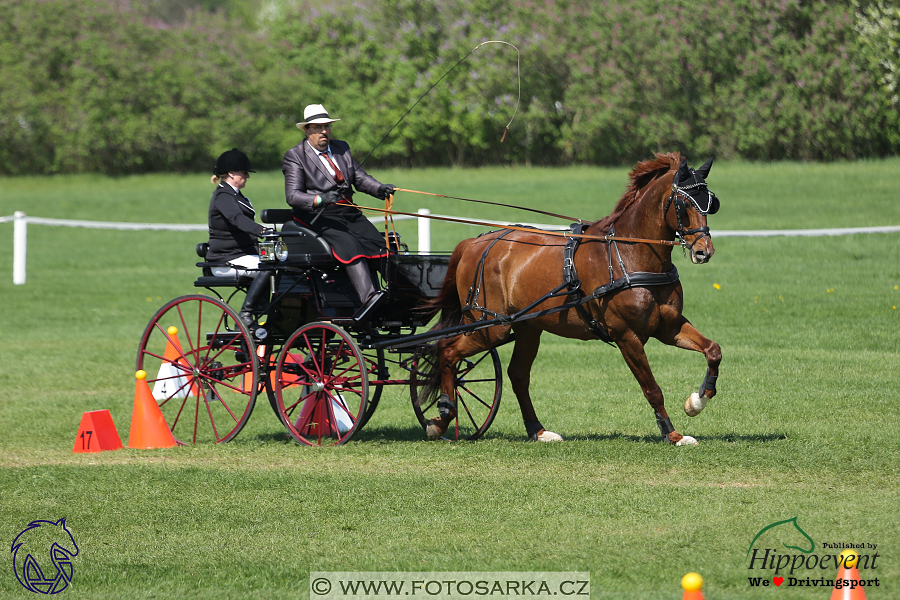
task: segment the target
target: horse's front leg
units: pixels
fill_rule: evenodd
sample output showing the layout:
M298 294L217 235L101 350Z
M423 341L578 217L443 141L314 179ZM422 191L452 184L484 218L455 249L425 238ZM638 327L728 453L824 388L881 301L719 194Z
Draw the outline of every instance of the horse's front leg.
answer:
M680 327L671 340L660 340L678 347L703 353L707 361L707 371L698 391L693 393L686 399L684 407L685 413L691 417L697 416L705 407L708 401L716 395L716 382L722 357L720 346L713 341L706 338L685 318L681 316Z
M633 331L629 331L616 342L622 355L640 386L648 402L655 412L656 421L664 440L668 443L680 446L685 445L694 445L698 443L696 439L690 436L684 436L675 430L665 409L663 394L652 373L644 348L645 341L640 339Z

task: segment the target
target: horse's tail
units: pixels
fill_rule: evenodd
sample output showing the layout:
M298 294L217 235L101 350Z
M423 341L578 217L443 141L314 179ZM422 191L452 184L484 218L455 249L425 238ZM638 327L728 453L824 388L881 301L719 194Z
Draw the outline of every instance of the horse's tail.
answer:
M441 314L439 322L432 330L442 329L461 324L462 320L462 308L457 289L457 283L456 278L458 266L464 251L473 240L467 239L459 243L452 254L442 286L438 296L425 303L420 307L416 309L416 313L429 320L439 313Z
M463 253L473 239L467 239L459 243L452 254L444 281L438 296L416 309L416 312L429 320L440 313L440 318L438 322L430 331L435 331L455 326L461 324L463 319L462 306L457 289L457 269ZM418 395L418 402L423 405L434 399L440 391L439 348L437 341L421 346L415 354L417 361L422 367L419 374L423 377L423 386Z

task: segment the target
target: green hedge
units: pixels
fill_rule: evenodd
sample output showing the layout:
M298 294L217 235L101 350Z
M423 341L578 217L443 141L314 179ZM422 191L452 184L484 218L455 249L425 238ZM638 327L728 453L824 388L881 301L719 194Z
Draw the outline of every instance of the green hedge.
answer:
M366 166L525 164L627 164L658 151L678 150L699 158L711 155L725 158L830 160L892 155L900 150L897 85L900 50L896 35L900 12L882 2L793 0L684 1L630 0L599 2L520 0L399 0L331 3L327 9L289 0L253 4L226 1L131 3L121 0L0 0L0 76L0 156L10 173L136 172L209 170L217 153L236 145L246 151L260 168L278 168L283 151L303 138L294 126L306 103L321 102L342 119L334 134L351 141L361 160L433 83L484 40L506 40L522 52L497 43L483 46L445 77L379 146ZM521 101L516 76L517 58L521 68ZM499 141L514 114L505 142Z

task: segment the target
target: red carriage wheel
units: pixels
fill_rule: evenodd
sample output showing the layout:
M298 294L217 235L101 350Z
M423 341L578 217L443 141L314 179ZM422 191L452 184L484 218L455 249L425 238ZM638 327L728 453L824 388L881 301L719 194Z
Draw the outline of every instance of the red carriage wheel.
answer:
M494 348L483 354L465 359L457 365L455 373L455 392L457 404L457 416L450 425L443 438L453 440L476 440L484 434L492 424L498 410L502 392L502 371L499 356ZM410 390L413 409L423 429L438 415L437 398L420 401L419 394L422 390L423 383L433 371L437 362L437 357L424 357L416 359L412 366L410 380Z
M273 384L279 416L292 437L303 444L317 446L342 444L348 441L362 426L367 404L369 374L366 360L353 338L341 328L330 323L318 322L304 325L292 334L284 344L276 362Z
M259 365L255 354L256 348L248 330L240 321L231 307L212 297L201 295L188 295L168 301L152 318L142 336L137 356L136 368L147 372L147 382L176 440L183 444L195 444L202 441L227 442L235 437L246 423L253 409L258 390Z

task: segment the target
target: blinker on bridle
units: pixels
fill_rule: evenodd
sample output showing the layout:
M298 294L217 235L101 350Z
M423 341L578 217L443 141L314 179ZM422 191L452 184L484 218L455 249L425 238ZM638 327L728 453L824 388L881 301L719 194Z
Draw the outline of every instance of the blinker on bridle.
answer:
M690 169L694 183L685 186L678 185L678 175L677 171L672 184L672 192L667 200L664 212L664 219L667 214L670 205L674 204L677 222L676 233L684 251L691 249L701 239L705 236L711 236L709 227L705 226L686 230L682 223L682 218L687 219L687 211L689 204L701 215L706 216L710 214L714 214L719 210L720 202L713 192L709 190L705 181L697 181L697 175L695 169ZM701 189L706 189L708 202L706 207L703 209L691 193ZM700 234L693 242L688 243L684 237L695 234Z

